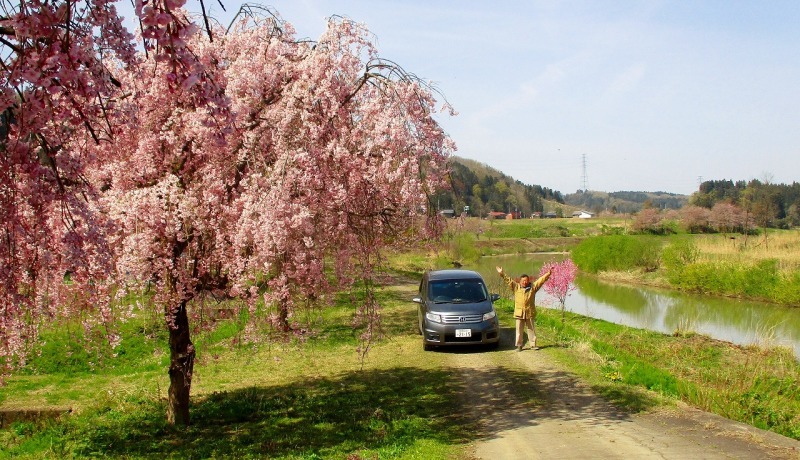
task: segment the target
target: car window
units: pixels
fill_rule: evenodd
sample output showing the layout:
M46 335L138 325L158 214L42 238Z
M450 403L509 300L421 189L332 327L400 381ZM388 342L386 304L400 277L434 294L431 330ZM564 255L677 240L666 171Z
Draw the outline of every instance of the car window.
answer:
M488 292L483 282L479 280L442 280L440 281L431 281L428 285L428 299L436 303L468 303L484 301L488 298Z

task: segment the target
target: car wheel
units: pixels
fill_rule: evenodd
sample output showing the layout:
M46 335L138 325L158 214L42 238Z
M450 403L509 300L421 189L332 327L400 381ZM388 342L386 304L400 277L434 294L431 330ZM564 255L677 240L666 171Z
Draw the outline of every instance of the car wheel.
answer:
M493 350L494 350L498 349L499 345L499 341L496 342L488 344L488 349Z

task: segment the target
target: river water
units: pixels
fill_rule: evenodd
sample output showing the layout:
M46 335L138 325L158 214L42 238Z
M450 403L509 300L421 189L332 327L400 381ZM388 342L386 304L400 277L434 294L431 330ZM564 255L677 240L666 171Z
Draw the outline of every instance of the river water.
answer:
M575 283L577 287L567 298L565 305L567 310L574 313L615 323L670 334L678 331L699 333L717 339L742 345L781 346L792 349L796 358L800 359L800 308L792 308L766 303L692 294L643 286L632 286L607 283L590 276L579 275ZM534 279L545 262L564 260L565 254L525 254L483 257L473 266L464 266L482 274L492 292L498 292L501 287L501 282L495 268L499 264L511 277L526 273ZM547 307L558 308L558 302L542 291L537 294L537 304Z

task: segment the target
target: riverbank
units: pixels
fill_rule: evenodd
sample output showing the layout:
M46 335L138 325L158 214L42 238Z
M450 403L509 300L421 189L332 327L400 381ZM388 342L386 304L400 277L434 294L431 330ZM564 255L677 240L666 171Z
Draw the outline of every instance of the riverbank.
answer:
M675 399L700 409L800 440L800 364L788 349L751 346L743 347L691 333L669 335L627 327L568 313L562 325L559 311L542 309L536 324L557 347L554 354L562 364L588 381L594 389L616 403L635 411L646 410Z
M527 460L531 458L564 459L578 458L591 460L626 459L797 459L800 454L800 442L678 403L636 412L626 411L610 403L553 358L559 348L547 347L534 352L526 350L518 354L507 347L496 353L450 353L451 359L469 379L465 397L470 406L483 409L479 434L487 433L476 443L475 457L482 459ZM512 370L533 388L521 390L513 380L506 378ZM513 342L513 328L507 330L508 344ZM495 404L497 394L503 394L503 404ZM526 400L533 393L537 397Z
M449 263L463 265L482 256L514 253L543 252L571 252L573 260L584 273L590 273L609 281L648 285L687 292L767 302L793 307L800 307L800 229L784 230L770 229L768 235L702 234L638 235L630 233L630 221L623 218L587 219L563 219L487 220L470 219L450 221L443 245L433 265L442 267Z
M635 235L618 235L587 238L571 250L571 258L582 271L606 278L670 288L687 292L761 301L792 307L800 307L800 266L794 249L788 249L800 244L800 232L788 231L772 239L782 238L786 242L777 249L745 248L725 253L715 252L709 249L711 239L703 235L685 235L666 237Z

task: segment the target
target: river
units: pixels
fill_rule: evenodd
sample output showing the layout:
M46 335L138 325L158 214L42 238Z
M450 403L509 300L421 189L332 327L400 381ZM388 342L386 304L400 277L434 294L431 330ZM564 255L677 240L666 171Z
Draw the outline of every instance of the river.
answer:
M800 359L800 308L792 308L767 303L691 294L645 286L633 286L607 283L591 276L579 275L575 282L577 289L571 292L565 303L567 311L623 325L671 334L677 331L698 333L717 339L741 345L780 346L792 349L796 358ZM483 257L473 266L464 266L482 274L492 292L497 292L501 286L495 267L500 264L509 275L517 276L525 272L535 278L544 262L564 260L564 254L526 254ZM558 308L557 301L541 291L537 295L537 304L547 307Z

